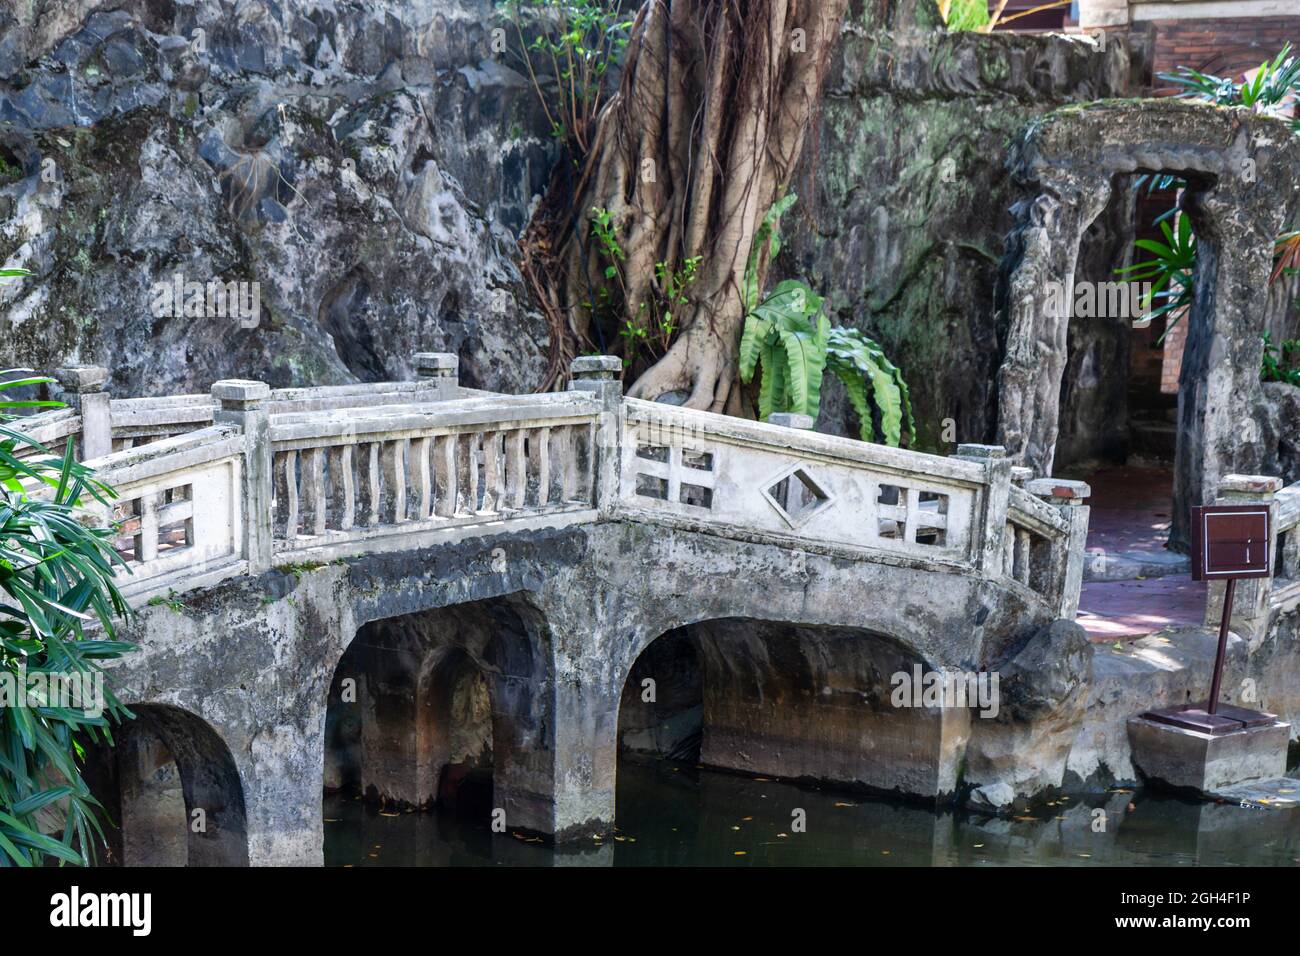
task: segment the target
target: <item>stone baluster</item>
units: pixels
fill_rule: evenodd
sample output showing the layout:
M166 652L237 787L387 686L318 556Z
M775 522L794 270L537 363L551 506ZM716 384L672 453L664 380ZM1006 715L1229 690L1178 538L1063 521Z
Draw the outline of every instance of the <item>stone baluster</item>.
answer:
M458 357L454 353L434 352L419 352L413 354L412 359L418 378L422 381L430 381L433 400L448 401L457 398L459 390L458 375Z
M103 367L79 364L60 368L53 374L65 392L64 401L81 415L80 460L84 461L99 458L112 452L112 430L110 408L110 394L105 387L108 380L108 371Z
M1047 477L1026 481L1025 489L1058 509L1069 525L1068 535L1064 542L1053 543L1049 579L1053 584L1053 596L1059 600L1059 613L1062 618L1073 620L1077 614L1083 574L1089 513L1090 509L1083 503L1091 494L1090 486L1086 482Z
M972 516L972 557L985 576L992 577L1000 575L1003 571L1006 527L1010 491L1012 462L1005 457L1005 448L999 445L959 444L953 458L977 463L984 468L984 490L980 512Z
M593 504L603 512L610 512L617 502L621 464L623 428L622 415L623 388L621 378L622 360L614 356L580 356L571 362L569 390L587 392L597 398L602 405L595 433L582 437L570 433L570 454L557 466L567 468L578 466L581 470L581 485L590 491ZM557 467L553 456L549 466Z
M1241 579L1236 582L1231 627L1250 638L1264 635L1267 628L1273 576L1276 570L1271 559L1276 554L1277 532L1277 512L1276 493L1284 486L1280 477L1231 474L1221 478L1215 504L1228 505L1259 504L1270 511L1268 551L1270 558L1269 576L1265 578ZM1206 626L1217 626L1221 622L1226 582L1212 581L1208 583L1205 620Z
M272 451L266 402L270 394L269 386L262 382L243 380L222 380L213 384L211 392L214 400L219 406L214 412L214 421L219 424L232 424L240 427L244 438L243 496L244 500L243 516L244 552L250 574L257 574L270 568L273 558L272 495Z

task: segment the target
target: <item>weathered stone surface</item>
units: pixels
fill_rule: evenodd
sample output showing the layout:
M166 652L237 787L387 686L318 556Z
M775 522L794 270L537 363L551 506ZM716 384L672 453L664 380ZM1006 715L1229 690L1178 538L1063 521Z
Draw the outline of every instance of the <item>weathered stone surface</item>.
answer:
M1263 384L1263 446L1262 470L1266 473L1281 476L1287 485L1300 480L1300 387L1278 382L1271 382Z
M1017 205L1017 228L1007 242L1007 280L1000 291L1001 307L1009 321L1005 357L998 374L1000 439L1024 462L1046 474L1053 470L1059 426L1059 399L1067 355L1067 335L1079 248L1084 233L1105 207L1116 174L1172 170L1188 179L1181 206L1195 224L1203 267L1198 272L1180 381L1172 546L1187 548L1189 507L1211 502L1222 475L1232 470L1257 472L1265 453L1256 423L1263 419L1259 376L1274 238L1295 213L1296 191L1293 170L1300 165L1300 143L1283 122L1254 113L1171 99L1103 102L1059 109L1032 125L1017 141L1011 161L1016 177L1028 187L1032 198Z
M493 7L485 0L443 0L430 4L344 2L323 7L209 0L179 6L134 0L120 5L92 2L30 4L0 25L0 154L23 169L19 180L0 184L0 260L30 268L37 276L0 285L5 363L48 367L75 361L111 363L118 396L201 390L220 377L255 377L277 386L404 378L411 353L430 347L460 354L465 385L527 389L540 377L548 337L543 323L529 308L515 263L514 239L551 162L531 89L489 49ZM257 320L155 314L158 288L180 274L182 281L260 283Z
M1091 675L1092 649L1082 628L1072 621L1059 620L1038 632L1007 664L996 670L1000 673L1000 706L995 716L973 719L967 757L965 782L976 786L970 800L977 806L1005 809L1043 791L1061 787L1070 750L1086 706Z
M829 76L816 137L811 138L795 186L802 199L785 221L788 241L774 268L783 275L800 274L829 299L835 322L862 328L878 340L911 385L920 448L951 453L954 443L992 440L995 421L995 380L1000 351L994 296L1004 236L1013 225L1009 210L1018 197L1004 166L1007 145L1033 118L1060 105L1129 93L1130 55L1123 42L1112 42L1101 52L1087 39L1039 36L951 34L933 28L938 20L932 3L898 4L866 0L854 4ZM857 431L838 382L827 380L818 428L852 436Z
M1220 735L1203 733L1135 716L1128 720L1128 730L1135 768L1143 779L1172 789L1194 791L1204 796L1223 789L1281 777L1285 771L1290 726L1280 720L1266 726L1248 728Z

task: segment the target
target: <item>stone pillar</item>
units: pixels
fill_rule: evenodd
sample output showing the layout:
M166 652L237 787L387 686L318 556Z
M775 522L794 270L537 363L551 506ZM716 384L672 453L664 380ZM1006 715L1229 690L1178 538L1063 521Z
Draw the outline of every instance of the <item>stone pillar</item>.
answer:
M564 670L570 676L556 683L555 754L553 796L553 830L556 842L589 843L593 835L608 833L614 823L618 746L617 737L621 688L614 689L579 661L570 661L573 670Z
M1069 524L1069 532L1063 554L1053 554L1054 580L1059 581L1059 617L1072 621L1077 615L1084 566L1089 513L1090 509L1082 502L1091 495L1091 487L1084 482L1053 478L1041 478L1026 482L1025 490L1055 506Z
M1259 504L1270 511L1270 536L1267 549L1270 556L1276 554L1277 532L1277 507L1275 495L1283 486L1280 478L1268 476L1231 474L1224 477L1219 484L1215 504L1232 505ZM1231 629L1250 638L1262 637L1267 629L1270 597L1274 568L1271 559L1269 577L1237 580L1235 588ZM1208 583L1205 620L1205 625L1217 627L1222 618L1226 581L1212 581Z
M1012 462L1005 457L1005 449L999 445L959 444L953 458L978 463L984 468L985 492L982 496L983 507L980 513L972 516L973 558L987 577L997 576L1001 571L1003 559L1003 540L1009 503Z
M64 390L66 404L80 413L82 421L80 459L84 461L98 458L111 453L112 435L110 409L110 394L105 388L108 378L108 370L102 367L90 365L74 365L61 368L53 374Z
M249 574L257 574L270 569L273 558L272 489L272 451L269 430L269 416L265 405L270 393L269 386L262 382L243 380L222 380L213 384L211 392L214 400L219 406L214 412L214 423L240 426L245 442L243 477L245 555Z
M595 504L603 512L609 512L617 501L621 469L622 411L623 385L620 377L623 367L622 360L614 356L579 356L571 362L569 390L591 394L601 402L600 420L596 430L593 467Z
M423 382L428 382L432 387L434 401L448 401L457 398L459 390L458 375L459 359L454 353L436 352L419 352L413 354L412 359L418 378Z

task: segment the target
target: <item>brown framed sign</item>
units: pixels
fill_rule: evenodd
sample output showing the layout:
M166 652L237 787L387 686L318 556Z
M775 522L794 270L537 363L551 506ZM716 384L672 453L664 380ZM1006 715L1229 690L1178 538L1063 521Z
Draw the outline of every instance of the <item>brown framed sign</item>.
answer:
M1233 605L1236 579L1263 578L1270 575L1270 506L1258 504L1198 506L1192 508L1192 579L1200 581L1225 580L1222 616L1209 697L1204 707L1188 704L1145 712L1142 717L1182 728L1214 735L1231 733L1252 727L1270 725L1277 715L1219 703L1220 690Z
M1213 505L1192 507L1192 560L1191 575L1193 580L1219 580L1268 577L1270 572L1270 508L1264 504L1247 505Z

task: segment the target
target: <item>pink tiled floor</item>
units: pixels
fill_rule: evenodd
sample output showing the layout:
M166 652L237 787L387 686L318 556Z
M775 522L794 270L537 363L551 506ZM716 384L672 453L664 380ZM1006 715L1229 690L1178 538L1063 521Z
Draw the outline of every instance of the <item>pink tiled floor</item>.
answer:
M1078 620L1093 641L1106 641L1142 636L1169 625L1194 625L1202 623L1205 606L1205 583L1191 581L1189 575L1172 575L1154 579L1112 582L1088 582L1083 585Z
M1163 552L1170 524L1173 475L1171 468L1108 467L1083 476L1092 486L1088 549L1102 548L1109 552L1132 551ZM1201 624L1205 605L1205 586L1184 574L1139 580L1085 583L1082 590L1078 620L1094 641L1107 641L1143 635L1170 625Z

